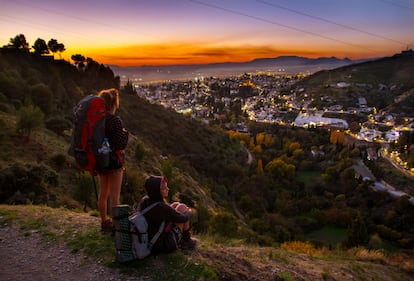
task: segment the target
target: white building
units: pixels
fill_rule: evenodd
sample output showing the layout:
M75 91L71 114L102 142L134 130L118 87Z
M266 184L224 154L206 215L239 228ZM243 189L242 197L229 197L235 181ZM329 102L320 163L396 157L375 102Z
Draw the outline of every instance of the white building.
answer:
M337 118L327 118L319 116L310 115L304 114L298 114L294 122L294 125L299 127L320 126L325 126L329 125L339 127L346 129L348 128L348 124L345 120Z

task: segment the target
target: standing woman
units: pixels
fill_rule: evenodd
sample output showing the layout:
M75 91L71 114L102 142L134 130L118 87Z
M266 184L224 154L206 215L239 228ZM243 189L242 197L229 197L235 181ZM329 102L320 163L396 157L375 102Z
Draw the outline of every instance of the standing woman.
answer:
M103 90L97 95L104 99L107 112L105 124L105 133L111 148L110 157L110 162L108 167L102 170L97 171L100 188L98 203L98 207L101 219L101 233L113 233L114 228L111 219L108 218L108 213L107 202L109 197L111 211L112 207L120 204L120 195L124 169L124 150L128 142L128 131L123 127L123 123L120 117L114 114L119 107L119 93L117 89L112 88Z

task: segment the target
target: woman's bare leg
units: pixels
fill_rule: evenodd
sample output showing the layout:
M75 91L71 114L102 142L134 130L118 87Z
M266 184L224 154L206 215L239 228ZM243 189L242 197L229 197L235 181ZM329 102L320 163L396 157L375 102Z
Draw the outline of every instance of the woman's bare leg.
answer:
M123 170L121 169L117 171L110 174L109 173L108 183L110 187L109 189L110 207L111 212L112 214L113 207L120 204L120 196L122 183L123 175Z
M109 195L110 189L108 178L108 175L104 174L100 174L99 176L98 174L98 180L100 188L98 202L98 207L102 223L108 219L107 216L107 200Z

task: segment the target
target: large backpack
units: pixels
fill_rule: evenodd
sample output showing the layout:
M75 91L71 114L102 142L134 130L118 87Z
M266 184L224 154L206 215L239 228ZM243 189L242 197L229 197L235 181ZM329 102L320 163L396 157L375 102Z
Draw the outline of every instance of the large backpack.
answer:
M161 202L156 202L141 211L137 211L129 217L131 237L132 243L132 250L133 256L137 259L142 259L148 256L151 252L152 247L159 237L164 229L165 221L162 222L160 226L158 231L151 240L149 240L148 233L148 224L145 218L144 214Z
M102 145L105 137L105 117L107 112L103 98L96 95L88 95L79 101L79 102L74 109L74 118L72 139L72 143L70 148L70 152L74 157L79 169L86 171L94 175L95 170L103 169L109 165L109 154L103 154L98 151Z

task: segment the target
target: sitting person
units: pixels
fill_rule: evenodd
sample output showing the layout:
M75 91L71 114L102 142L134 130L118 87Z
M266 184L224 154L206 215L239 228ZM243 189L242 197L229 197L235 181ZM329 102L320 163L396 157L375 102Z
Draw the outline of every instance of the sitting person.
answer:
M152 249L152 253L168 253L174 251L179 248L183 250L190 250L195 248L197 241L191 238L190 225L190 219L192 215L192 210L184 204L177 202L175 202L170 205L166 202L169 190L166 177L162 176L149 176L146 180L144 185L147 195L142 198L139 207L141 211L156 202L161 202L146 213L144 215L148 223L148 238L151 240L153 236L157 233L162 222L165 221L165 225L164 230L158 239L154 244Z

